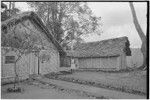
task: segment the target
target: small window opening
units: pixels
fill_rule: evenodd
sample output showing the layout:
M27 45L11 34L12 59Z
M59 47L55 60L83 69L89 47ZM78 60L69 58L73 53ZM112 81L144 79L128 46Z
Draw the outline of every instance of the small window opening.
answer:
M15 61L15 56L5 56L5 64L14 63Z

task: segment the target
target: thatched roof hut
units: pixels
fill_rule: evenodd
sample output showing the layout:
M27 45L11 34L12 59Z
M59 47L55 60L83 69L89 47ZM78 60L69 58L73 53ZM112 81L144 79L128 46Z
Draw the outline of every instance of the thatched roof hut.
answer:
M119 37L121 38L116 38L105 40L94 42L82 43L78 45L76 45L72 51L67 51L67 56L72 58L76 60L75 63L78 68L100 68L117 69L122 69L126 68L126 56L131 56L131 51L129 47L130 45L129 41L127 37Z

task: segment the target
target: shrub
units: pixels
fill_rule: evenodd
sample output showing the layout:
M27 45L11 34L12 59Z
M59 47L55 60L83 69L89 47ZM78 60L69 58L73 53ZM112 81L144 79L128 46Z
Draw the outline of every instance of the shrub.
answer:
M68 74L72 74L72 72L70 71L60 71L60 73L64 75Z

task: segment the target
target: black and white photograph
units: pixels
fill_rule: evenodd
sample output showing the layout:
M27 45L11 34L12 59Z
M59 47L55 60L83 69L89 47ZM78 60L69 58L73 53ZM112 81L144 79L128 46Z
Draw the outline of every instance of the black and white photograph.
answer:
M148 47L149 43L149 1L118 1L52 1L1 1L1 99L149 99L149 67L148 65L149 51Z

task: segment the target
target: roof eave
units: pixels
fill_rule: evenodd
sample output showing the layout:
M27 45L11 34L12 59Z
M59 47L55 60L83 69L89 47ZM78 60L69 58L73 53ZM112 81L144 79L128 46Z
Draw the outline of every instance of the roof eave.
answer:
M34 19L32 20L34 20L39 23L37 23L40 27L41 25L41 27L45 32L47 37L51 40L52 40L52 43L55 44L58 49L58 50L61 54L65 54L65 52L62 48L61 46L57 41L57 39L56 41L53 35L52 35L46 27L38 16L33 12L32 11L31 16L33 16ZM49 33L50 33L50 34L49 35ZM51 36L50 37L50 35L51 35Z
M65 54L65 53L61 46L57 41L58 40L55 40L53 36L46 27L43 23L42 20L37 16L39 15L37 15L32 11L30 12L26 12L24 16L18 16L21 18L15 18L17 19L13 18L13 17L5 21L3 21L1 25L4 26L6 26L10 24L15 23L15 24L19 23L19 22L27 19L32 20L35 22L36 22L37 25L44 30L44 32L48 38L52 41L53 45L54 43L56 47L60 53L61 54Z

